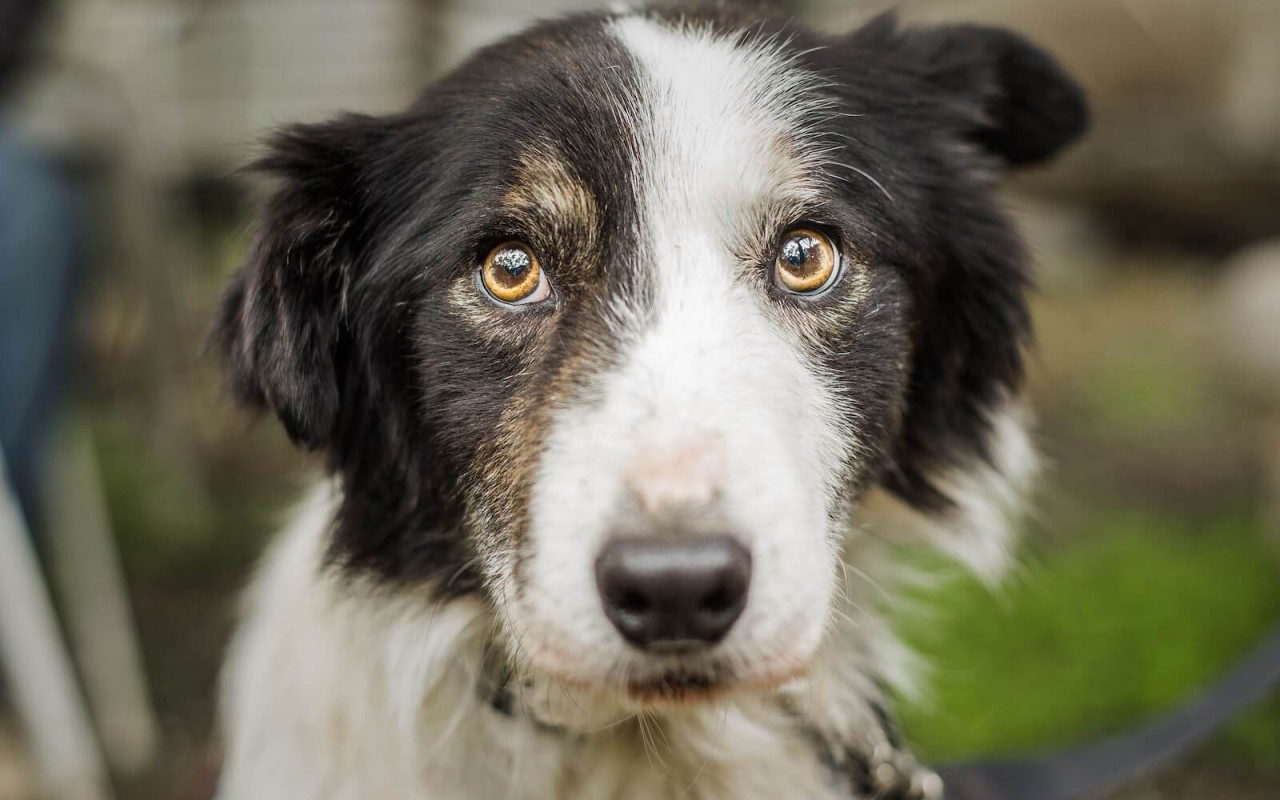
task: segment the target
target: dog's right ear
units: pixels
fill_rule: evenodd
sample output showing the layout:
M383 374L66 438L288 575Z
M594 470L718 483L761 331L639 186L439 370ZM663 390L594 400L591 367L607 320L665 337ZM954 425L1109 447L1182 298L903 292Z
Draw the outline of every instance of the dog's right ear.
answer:
M328 445L338 421L344 390L342 368L337 362L344 339L351 336L344 308L348 291L360 268L369 200L364 167L383 132L383 120L354 114L323 124L288 127L271 140L269 153L250 168L279 182L263 211L249 257L230 283L214 325L213 340L226 361L231 392L242 403L274 411L295 443L312 450Z

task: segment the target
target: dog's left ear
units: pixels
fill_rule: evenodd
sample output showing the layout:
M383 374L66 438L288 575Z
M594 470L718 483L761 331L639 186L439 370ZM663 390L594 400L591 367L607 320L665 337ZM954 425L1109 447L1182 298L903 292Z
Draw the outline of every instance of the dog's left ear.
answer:
M888 69L916 79L917 85L931 88L936 101L958 114L959 135L1005 162L1010 168L1044 162L1081 137L1089 125L1089 113L1083 90L1048 53L1018 34L1004 29L973 25L901 28L894 13L883 15L849 36L845 43L852 51L873 50Z

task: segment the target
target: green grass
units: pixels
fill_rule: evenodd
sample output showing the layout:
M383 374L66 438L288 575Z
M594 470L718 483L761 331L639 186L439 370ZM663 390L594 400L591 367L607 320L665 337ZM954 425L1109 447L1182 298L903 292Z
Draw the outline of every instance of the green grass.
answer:
M935 667L926 700L905 708L904 723L908 737L935 763L981 754L1021 752L1086 740L1127 727L1178 702L1208 684L1254 644L1280 617L1280 567L1269 553L1255 524L1247 519L1223 520L1204 528L1139 512L1120 510L1091 520L1087 537L1036 558L1011 587L992 593L973 580L955 579L932 591L920 610L900 621L902 630ZM1273 703L1237 723L1212 753L1242 767L1273 774L1280 771L1280 703Z

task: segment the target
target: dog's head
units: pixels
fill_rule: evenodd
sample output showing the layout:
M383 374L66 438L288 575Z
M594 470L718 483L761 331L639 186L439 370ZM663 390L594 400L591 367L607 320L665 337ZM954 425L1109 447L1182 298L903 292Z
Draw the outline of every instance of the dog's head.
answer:
M883 488L925 514L944 515L959 502L946 476L996 462L994 416L1018 390L1028 329L1026 255L994 193L1003 170L1045 160L1079 136L1087 118L1080 91L1043 52L1012 33L981 27L902 29L887 16L842 39L718 13L655 12L583 16L544 25L479 52L400 115L350 118L283 131L259 167L279 179L249 259L229 290L217 328L237 396L275 412L298 444L324 452L344 488L330 552L338 567L392 582L484 597L521 663L560 680L646 699L786 680L810 662L831 616L843 543L868 492Z

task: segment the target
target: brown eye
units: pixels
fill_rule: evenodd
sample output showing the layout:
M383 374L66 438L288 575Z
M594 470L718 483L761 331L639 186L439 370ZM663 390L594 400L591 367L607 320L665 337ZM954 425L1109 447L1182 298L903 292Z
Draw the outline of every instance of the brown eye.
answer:
M836 248L828 237L820 232L806 228L796 228L787 232L778 251L775 263L775 274L778 285L788 292L799 294L812 294L829 286L837 276L839 260Z
M486 291L497 301L508 304L523 304L537 302L549 296L550 288L537 257L528 246L520 242L512 241L496 246L486 257L481 269L481 281Z

